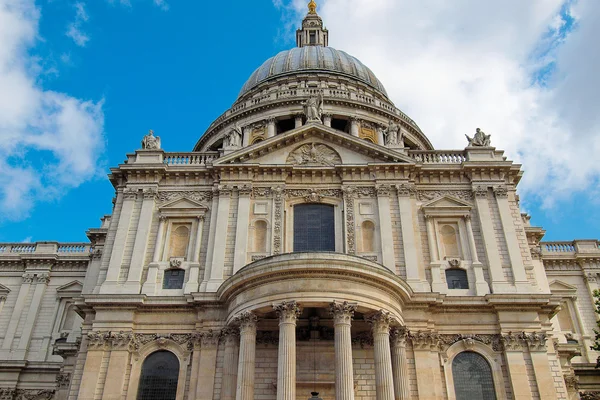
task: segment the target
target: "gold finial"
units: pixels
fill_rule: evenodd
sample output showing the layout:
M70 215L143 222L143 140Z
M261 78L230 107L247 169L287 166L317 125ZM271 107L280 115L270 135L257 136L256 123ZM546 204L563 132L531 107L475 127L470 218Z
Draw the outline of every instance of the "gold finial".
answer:
M311 0L309 4L308 5L309 10L309 14L316 14L317 5L315 1L313 0Z

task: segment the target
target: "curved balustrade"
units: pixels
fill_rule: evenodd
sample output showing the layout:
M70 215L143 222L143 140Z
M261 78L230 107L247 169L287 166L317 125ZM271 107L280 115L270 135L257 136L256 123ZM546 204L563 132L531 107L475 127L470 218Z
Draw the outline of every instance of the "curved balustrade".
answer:
M214 160L218 158L219 152L212 152L210 153L166 153L164 159L164 163L168 165L204 165L211 164Z
M409 156L419 163L428 164L461 164L466 161L466 156L464 151L409 151Z

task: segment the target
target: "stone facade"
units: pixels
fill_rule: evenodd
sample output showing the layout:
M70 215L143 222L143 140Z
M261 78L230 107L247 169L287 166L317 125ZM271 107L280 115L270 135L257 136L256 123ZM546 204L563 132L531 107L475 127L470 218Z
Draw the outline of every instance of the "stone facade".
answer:
M528 216L521 214L516 189L523 171L489 143L490 137L479 130L463 151L435 151L417 124L393 105L379 82L364 65L344 73L349 56L325 46L329 35L311 2L309 14L297 36L301 52L282 53L288 62L285 72L253 75L233 107L216 120L189 153L168 153L161 150L161 139L150 132L136 152L109 174L116 193L112 215L103 218L101 228L88 230L89 244L0 244L0 399L138 399L144 384L145 362L158 354L171 353L177 360L172 397L181 400L306 400L314 390L324 399L463 399L457 360L467 354L479 355L496 399L572 399L597 397L600 381L595 365L598 354L590 350L597 321L592 294L599 286L600 249L598 240L543 243L544 230L530 225ZM330 251L299 251L299 210L308 205L325 207L331 218ZM319 64L327 54L339 57L330 64ZM290 69L293 61L312 68Z

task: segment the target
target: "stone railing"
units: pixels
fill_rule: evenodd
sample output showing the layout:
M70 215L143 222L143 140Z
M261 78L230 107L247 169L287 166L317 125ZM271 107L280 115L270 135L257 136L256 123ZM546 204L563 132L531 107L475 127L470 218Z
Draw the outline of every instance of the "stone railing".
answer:
M92 253L92 247L90 243L67 243L45 242L40 242L38 243L0 243L0 256L5 255L30 254L48 254L71 255L86 255Z
M466 161L466 156L465 151L461 150L451 151L419 151L409 151L408 155L416 161L420 163L427 164L461 164Z
M212 164L213 161L219 157L219 152L205 152L201 153L195 152L191 152L189 153L165 153L164 160L165 164L174 166L181 165L205 165Z
M541 243L542 251L550 253L572 253L576 252L576 250L574 242L545 242Z

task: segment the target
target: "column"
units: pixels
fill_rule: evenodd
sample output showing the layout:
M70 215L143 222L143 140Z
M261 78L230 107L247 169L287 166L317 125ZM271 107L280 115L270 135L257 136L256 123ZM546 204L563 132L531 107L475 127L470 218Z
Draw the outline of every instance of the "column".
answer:
M332 121L332 115L330 114L323 114L323 124L328 127L331 127Z
M217 355L219 339L219 333L210 330L202 333L201 342L201 349L199 363L198 379L196 393L196 399L213 399Z
M515 223L512 216L508 199L508 191L505 186L494 187L494 192L499 210L500 217L511 263L515 286L519 289L527 291L531 288L526 275L524 263L518 238L516 232Z
M278 359L277 394L277 400L296 400L296 329L297 319L302 312L295 301L289 301L272 306L279 318L279 336Z
M391 187L386 185L378 185L376 189L377 191L377 196L379 216L379 221L381 232L382 264L396 274L395 258L392 226L390 215L390 201L389 199Z
M447 293L447 286L442 282L441 271L441 264L439 260L439 256L435 232L435 223L433 217L429 215L425 215L429 250L430 256L430 265L432 280L432 292Z
M16 302L12 312L10 320L4 338L2 345L2 359L9 359L9 355L16 332L19 320L21 317L25 304L26 299L28 295L35 276L33 273L25 273L23 276L23 280L18 293Z
M406 343L408 335L408 330L404 327L399 328L394 328L391 333L392 353L392 369L394 380L394 391L396 400L408 400L410 397L409 374L406 358Z
M507 292L507 283L503 271L500 259L500 255L499 251L488 200L488 187L480 186L474 189L475 198L482 236L485 246L488 263L488 268L492 284L492 292L499 293Z
M354 384L353 361L351 333L351 323L354 313L357 309L357 305L346 302L340 303L333 302L330 306L330 314L334 317L335 363L335 399L354 400Z
M530 389L526 365L523 353L525 349L524 348L522 338L518 335L512 334L510 331L508 334L503 336L502 339L504 346L509 377L513 393L513 398L516 400L530 400L532 396Z
M394 400L394 393L392 367L390 347L390 325L393 320L389 313L382 310L367 317L367 321L372 325L372 331L374 342L374 355L376 382L376 400Z
M124 382L127 376L127 368L130 363L130 357L129 346L132 340L132 333L122 333L116 333L111 335L111 348L105 382L102 394L102 400L121 400L123 396L123 392Z
M411 195L415 190L413 185L407 184L401 184L396 186L398 198L401 224L401 229L405 263L406 267L407 281L414 291L431 291L421 274L418 254L417 251L417 239L415 233L415 223L413 217L413 211Z
M303 117L304 115L300 113L299 113L295 115L295 127L296 129L302 127L303 125Z
M185 286L184 294L197 292L199 288L199 280L200 266L199 261L200 257L201 245L203 236L204 222L205 217L203 213L202 215L197 216L196 228L196 232L192 256L190 265L190 269L188 281Z
M385 144L384 132L386 128L386 127L379 125L378 124L376 128L377 132L377 137L378 143L380 146L384 146Z
M147 277L142 287L142 294L152 295L156 293L156 284L159 267L158 263L159 263L162 252L164 245L163 241L164 233L166 222L166 217L159 215L159 223L158 230L156 238L155 245L152 262L149 264Z
M157 196L157 189L153 188L148 188L143 190L143 201L140 213L140 216L136 233L130 268L125 286L127 293L136 294L140 293L141 278L149 240L149 234L151 227L155 205L155 200Z
M257 317L251 312L244 312L235 318L234 322L239 324L240 332L240 349L238 367L238 377L236 395L236 400L254 400L255 359L256 347L256 337Z
M250 138L252 132L252 128L251 126L247 126L243 128L243 143L242 141L243 147L245 147L249 146Z
M239 188L238 210L237 217L235 248L233 271L234 274L246 265L247 257L247 251L250 211L250 207L252 187L245 184L244 186Z
M358 118L354 117L352 117L351 120L351 128L350 132L353 136L358 137L359 137L360 124L360 120Z
M215 237L210 274L210 278L207 284L207 291L212 292L216 292L223 281L224 277L224 271L225 253L227 232L231 198L232 191L230 187L226 186L219 186L219 192L217 216L217 220L215 226Z
M274 118L271 118L267 119L267 138L270 138L275 136L276 134L276 125L275 127L276 119Z
M556 399L556 389L554 385L554 381L552 372L550 368L546 344L547 339L544 333L534 332L526 335L526 340L529 350L532 362L535 378L540 396L540 400L552 400Z
M137 198L137 189L125 188L120 196L123 196L123 202L118 222L117 229L111 254L106 279L99 291L101 294L114 292L119 278L127 239L133 212L134 204Z
M483 271L483 267L478 257L476 245L472 227L471 216L466 214L465 219L465 222L468 238L472 264L475 276L476 291L476 295L480 296L485 295L490 293L489 286L485 279Z
M34 327L41 307L41 303L48 283L50 279L48 271L43 273L37 273L33 281L35 284L35 288L24 326L21 335L17 349L11 358L15 360L24 359L28 349Z
M221 332L225 342L222 389L221 400L235 400L237 377L237 371L239 351L238 345L239 341L239 331L234 328L226 328Z

